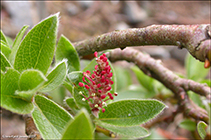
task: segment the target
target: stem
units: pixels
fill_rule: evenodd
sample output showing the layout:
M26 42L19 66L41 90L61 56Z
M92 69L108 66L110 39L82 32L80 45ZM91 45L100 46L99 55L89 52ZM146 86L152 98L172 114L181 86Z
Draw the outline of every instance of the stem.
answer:
M155 60L148 55L140 52L136 50L129 48L123 49L125 50L116 49L108 53L108 58L112 61L114 62L120 60L125 60L129 62L133 62L135 64L147 75L152 77L156 79L162 83L173 92L175 96L178 100L178 105L182 108L183 108L185 113L190 116L196 119L200 119L206 122L208 121L208 115L207 113L203 111L203 112L194 106L193 107L194 102L190 104L190 101L186 92L186 91L190 90L197 93L210 99L211 89L211 88L203 84L200 84L191 80L185 79L183 79L176 75L171 71L163 66L161 63L161 61Z
M75 42L74 45L79 55L82 56L94 53L96 51L101 51L109 49L119 48L123 49L126 47L133 46L156 45L174 45L180 48L185 48L189 51L192 56L201 61L204 62L207 57L211 63L211 57L208 56L211 54L211 36L210 32L211 28L209 24L202 24L200 25L152 25L145 28L138 28L115 31L109 33L103 34L93 38L78 42Z

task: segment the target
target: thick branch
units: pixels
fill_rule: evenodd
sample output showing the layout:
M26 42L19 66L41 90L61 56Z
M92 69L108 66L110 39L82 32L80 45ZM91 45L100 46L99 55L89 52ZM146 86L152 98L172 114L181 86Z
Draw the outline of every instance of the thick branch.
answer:
M156 45L174 45L180 48L185 48L197 59L204 62L207 57L211 63L211 57L208 56L208 54L211 54L211 45L210 24L202 24L200 25L152 25L145 28L140 28L128 29L119 31L115 31L108 33L79 42L73 43L76 49L80 56L91 54L95 51L100 51L109 49L120 48L124 48L129 46L133 46Z
M206 113L202 112L198 112L196 107L192 108L189 106L191 106L190 101L186 92L187 90L191 90L210 99L211 89L211 88L205 85L197 83L191 80L183 79L173 73L173 72L166 68L162 66L161 61L155 60L148 55L140 52L136 50L128 48L124 49L125 50L116 49L112 51L108 54L108 56L111 61L126 60L126 61L135 63L144 73L156 79L162 83L174 93L179 102L179 106L180 106L185 109L185 113L192 117L196 119L201 119L207 122L208 120L208 116Z

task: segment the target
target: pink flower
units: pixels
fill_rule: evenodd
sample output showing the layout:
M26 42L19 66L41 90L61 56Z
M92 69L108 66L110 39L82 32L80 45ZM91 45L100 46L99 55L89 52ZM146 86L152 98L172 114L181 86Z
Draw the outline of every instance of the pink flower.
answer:
M98 55L96 51L94 54L94 55L96 58L97 66L96 64L95 69L91 75L91 71L87 71L83 73L83 76L82 81L85 83L79 82L79 86L81 87L85 87L88 91L89 95L87 98L86 96L82 94L83 98L84 96L83 100L88 100L89 104L92 109L93 112L99 111L99 108L101 108L103 113L105 112L105 109L102 107L107 103L104 103L108 100L113 100L113 95L117 96L117 92L112 95L109 91L111 90L111 85L115 83L112 80L113 72L112 74L110 66L107 60L106 54L102 54L99 58L97 55Z

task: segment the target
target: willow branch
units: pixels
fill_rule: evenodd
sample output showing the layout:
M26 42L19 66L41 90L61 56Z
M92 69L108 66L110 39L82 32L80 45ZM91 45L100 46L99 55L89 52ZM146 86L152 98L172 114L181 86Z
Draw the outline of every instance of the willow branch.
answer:
M148 54L144 54L134 49L129 48L123 49L125 50L116 49L108 53L108 57L112 62L120 60L125 60L129 62L132 62L138 66L146 75L150 76L159 81L163 84L174 93L175 97L179 100L178 105L182 108L183 108L185 113L190 116L196 119L200 119L206 122L208 121L208 116L206 112L201 110L192 104L194 104L189 99L187 94L186 91L190 90L206 97L210 100L211 88L203 84L200 84L191 80L185 79L183 79L176 75L171 71L163 66L159 60L152 59Z
M94 51L100 51L110 49L119 48L124 49L125 47L134 46L158 45L172 45L177 46L180 48L186 48L190 53L193 56L197 59L203 62L207 60L211 63L211 29L210 24L203 24L199 25L152 25L145 28L138 28L115 31L97 36L86 40L73 43L79 55L82 56L94 53Z

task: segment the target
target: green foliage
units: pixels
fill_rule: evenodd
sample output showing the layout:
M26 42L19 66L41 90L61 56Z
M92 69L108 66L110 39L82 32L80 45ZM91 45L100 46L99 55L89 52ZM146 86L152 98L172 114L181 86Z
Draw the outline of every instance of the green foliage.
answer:
M197 126L196 122L189 119L184 119L186 120L181 121L179 125L180 127L190 131L192 131L196 130L196 124Z
M48 75L47 73L47 77L48 81L44 83L44 85L40 88L42 89L38 91L43 92L47 92L51 91L55 89L60 85L61 85L66 76L67 70L66 62L64 61L63 61L59 63L58 64Z
M31 112L33 108L33 107L32 103L30 103L21 99L22 98L16 95L15 96L15 91L19 89L18 83L20 74L19 73L18 71L13 69L9 68L6 73L1 75L1 106L6 109L16 113L23 114L27 114Z
M24 27L23 25L23 27L19 32L16 37L14 42L12 46L12 49L9 59L12 65L14 64L15 57L17 53L17 51L21 42L25 32L28 27L26 24Z
M81 92L88 98L89 91L84 87L80 87L77 83L82 82L83 72L88 70L92 73L96 64L95 58L80 72L80 60L75 48L67 38L63 35L59 38L56 51L55 51L58 23L58 14L54 14L45 19L33 27L23 38L28 26L24 26L17 35L13 43L1 32L1 107L16 113L23 114L31 114L34 122L43 139L93 139L95 135L94 126L98 125L118 135L123 138L142 138L149 135L149 131L139 125L145 123L154 118L162 112L166 106L162 102L155 100L140 100L137 98L145 98L152 97L164 88L159 85L157 81L145 75L136 67L132 68L142 86L132 85L132 80L128 69L126 70L119 67L112 67L111 63L109 62L113 75L112 79L113 83L111 93L118 91L120 96L114 97L114 102L110 100L107 106L104 104L105 112L99 111L97 115L92 112L87 100L83 102ZM55 56L55 62L52 60Z
M80 70L80 66L79 57L74 47L71 43L66 37L62 35L59 40L58 43L56 51L56 57L55 55L56 61L60 61L64 59L64 58L68 60L67 62L68 64L68 73L74 71L78 71Z
M204 79L207 75L209 71L209 69L206 69L205 70L204 65L202 62L198 61L192 56L189 54L187 54L185 62L185 66L188 80L189 79L191 79L195 81L199 81L199 82Z
M17 52L14 63L14 68L21 72L24 70L33 68L34 69L39 69L45 75L53 59L54 52L56 43L56 38L58 19L58 14L56 14L49 17L38 24L29 31L21 43L17 51Z
M66 128L63 133L62 138L63 139L93 139L93 125L91 121L90 117L88 113L85 109L81 109L81 111L75 116L74 120L72 120L68 123Z
M9 46L8 47L8 43L7 45L4 41L1 40L1 51L6 57L8 59L11 52L11 50Z
M107 105L106 110L104 113L100 112L99 115L99 120L105 123L120 126L136 126L144 123L152 119L156 116L161 113L166 106L161 102L156 100L135 100L130 99L132 100L122 100L111 103Z
M6 71L6 67L12 67L10 63L6 57L2 52L0 52L1 54L1 69L2 71Z
M6 37L2 30L0 32L0 40L3 41L9 48L9 45Z
M98 122L97 125L98 125L117 134L124 138L142 138L148 136L149 134L148 130L147 130L144 128L140 126L121 126L111 125L106 123L100 122Z
M40 95L36 95L34 99L35 99L34 104L35 102L35 107L32 113L32 116L36 126L44 139L57 139L61 138L62 134L64 130L64 127L69 121L73 119L73 117L65 110L57 104L51 100L50 100L45 97Z
M206 134L206 130L207 124L202 121L199 121L197 125L197 130L199 134L199 135L203 140L205 138Z

